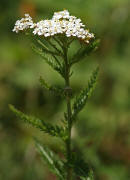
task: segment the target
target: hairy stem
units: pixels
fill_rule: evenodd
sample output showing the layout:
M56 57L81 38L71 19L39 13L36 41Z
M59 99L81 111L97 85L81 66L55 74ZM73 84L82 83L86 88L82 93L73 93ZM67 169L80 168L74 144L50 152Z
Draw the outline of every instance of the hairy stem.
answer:
M71 153L71 131L72 125L71 114L72 116L71 107L71 96L70 98L71 93L70 80L70 66L69 64L67 55L68 47L64 46L63 51L64 51L64 55L65 69L65 83L66 89L65 87L66 95L67 111L67 122L68 126L67 128L68 134L68 138L66 142L67 158L67 180L71 180L72 172L71 167L70 169Z

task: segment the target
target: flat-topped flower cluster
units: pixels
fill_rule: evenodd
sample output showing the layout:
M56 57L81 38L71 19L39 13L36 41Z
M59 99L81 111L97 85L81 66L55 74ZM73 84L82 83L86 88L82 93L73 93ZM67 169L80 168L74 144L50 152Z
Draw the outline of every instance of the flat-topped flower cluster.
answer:
M16 21L13 31L14 32L19 33L17 32L22 31L29 28L34 28L35 26L35 25L32 20L32 18L28 15L30 14L25 14L25 17L21 19Z
M74 17L76 16L71 16L67 9L63 11L57 12L54 13L52 19L48 20L42 20L36 23L34 23L32 19L29 15L30 14L25 14L25 18L20 19L22 20L17 20L14 27L13 31L17 33L20 31L22 31L28 29L33 29L33 34L35 35L47 37L53 36L59 34L64 34L68 37L76 37L82 40L86 43L89 43L90 39L94 38L94 34L89 32L89 30L85 29L85 25L81 22L81 19Z

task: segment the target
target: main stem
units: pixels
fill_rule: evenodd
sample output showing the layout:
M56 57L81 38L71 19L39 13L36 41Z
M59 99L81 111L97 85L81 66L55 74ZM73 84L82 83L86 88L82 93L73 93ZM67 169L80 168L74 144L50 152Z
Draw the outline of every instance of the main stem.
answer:
M66 95L67 111L67 120L68 128L67 126L68 133L68 137L66 142L67 158L67 180L71 180L72 172L71 167L70 169L71 153L71 130L72 126L71 113L72 115L71 108L71 100L70 93L71 95L70 79L70 67L67 55L68 48L64 46L64 50L63 48L64 53L65 69L65 77Z

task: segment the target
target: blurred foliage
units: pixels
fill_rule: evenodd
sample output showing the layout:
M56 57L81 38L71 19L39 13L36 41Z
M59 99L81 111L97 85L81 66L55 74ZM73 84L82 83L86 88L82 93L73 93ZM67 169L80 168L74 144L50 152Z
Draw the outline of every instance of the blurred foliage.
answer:
M101 40L100 48L94 55L87 57L78 65L74 65L74 76L72 76L72 87L78 91L85 86L92 70L98 62L101 67L99 82L97 87L95 93L80 115L80 119L73 130L74 151L81 154L80 149L83 149L83 155L90 163L94 170L96 180L130 180L130 116L130 62L130 39L129 35L130 29L130 22L129 24L130 12L129 10L130 4L129 0L111 0L107 1L101 0L100 1L82 0L13 0L13 2L8 0L1 0L0 7L0 29L1 37L0 50L1 54L0 63L0 148L0 179L9 180L40 180L44 179L48 180L55 179L48 171L45 164L42 165L41 161L35 150L32 140L32 136L36 134L56 152L62 147L57 146L59 142L56 138L53 142L46 135L42 135L35 129L21 124L8 109L8 104L13 104L23 110L30 113L51 121L55 122L63 116L64 102L59 98L53 96L41 88L38 82L39 76L47 77L48 82L58 85L64 84L61 77L51 70L49 66L44 63L42 59L33 52L30 46L30 40L21 35L17 35L11 31L16 20L21 17L24 13L29 12L32 17L38 20L50 17L57 10L67 9L73 14L81 18L88 26Z

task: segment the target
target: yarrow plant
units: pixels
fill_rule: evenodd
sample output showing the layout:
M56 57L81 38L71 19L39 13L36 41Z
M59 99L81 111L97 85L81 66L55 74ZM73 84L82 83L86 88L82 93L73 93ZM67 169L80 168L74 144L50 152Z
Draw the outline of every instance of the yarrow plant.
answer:
M94 37L94 34L89 32L89 31L79 18L70 15L70 13L66 10L58 12L55 12L51 20L42 20L36 23L32 19L29 14L25 14L25 17L20 20L17 20L14 27L13 32L19 33L22 32L32 37L34 43L32 47L34 51L40 55L45 61L48 64L56 71L59 73L64 80L65 84L64 87L58 87L50 85L40 76L40 82L42 86L59 97L63 97L66 101L67 110L64 114L64 120L62 120L62 126L58 125L53 125L48 122L42 120L35 117L30 116L18 110L12 105L10 105L10 109L20 118L27 123L28 123L46 133L52 136L58 137L63 141L65 145L65 149L62 153L64 154L64 158L60 158L51 150L43 145L36 139L35 140L36 146L39 152L49 166L52 172L56 175L58 179L63 180L71 180L75 179L88 180L94 180L93 171L80 155L73 152L71 132L72 132L72 128L76 121L78 113L83 109L88 99L91 95L95 87L99 68L96 68L93 72L87 85L78 95L74 94L70 84L70 79L73 74L71 70L73 65L79 62L96 49L97 49L99 41ZM69 50L71 46L74 41L78 41L79 48L74 53L72 57L70 57Z
M55 12L51 20L42 20L37 23L33 23L32 18L28 15L30 14L25 14L25 18L23 18L20 20L16 21L15 27L14 27L13 31L17 33L20 31L26 30L29 29L33 29L33 32L31 32L35 35L47 37L54 36L60 34L64 34L68 37L76 37L83 41L87 43L93 38L94 38L94 34L90 33L89 32L88 30L84 29L85 25L81 22L81 19L79 19L74 16L70 16L69 12L66 10L59 12Z

